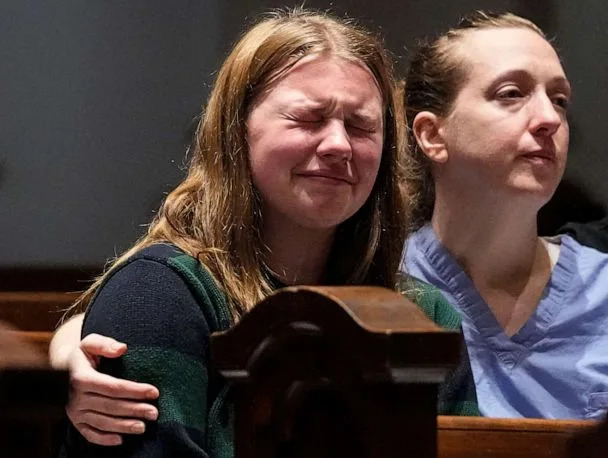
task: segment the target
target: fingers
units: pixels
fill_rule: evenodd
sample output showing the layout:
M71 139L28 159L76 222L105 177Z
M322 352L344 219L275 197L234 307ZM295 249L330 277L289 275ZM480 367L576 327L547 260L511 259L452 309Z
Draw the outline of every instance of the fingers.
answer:
M114 398L138 400L150 400L158 398L159 392L157 388L149 384L120 379L92 370L87 370L83 371L73 371L71 375L71 386L74 391L80 393L92 393Z
M142 402L158 398L160 392L153 385L120 379L99 372L95 369L100 357L112 358L121 356L128 350L126 345L111 338L91 333L83 339L78 347L71 352L69 360L71 393L70 401L66 409L69 418L81 435L90 442L99 445L118 445L122 443L121 434L141 434L146 430L143 420L157 420L158 410L150 404Z
M119 416L109 415L95 411L89 410L79 410L76 406L76 402L70 402L66 410L68 416L70 420L86 440L94 444L107 446L118 445L122 444L122 438L120 434L143 434L145 431L145 422L131 418L122 418ZM89 399L90 395L87 399L87 405L95 405L95 400ZM124 412L133 412L128 406L123 406ZM154 408L154 420L158 414Z
M98 435L103 434L143 434L145 431L145 425L143 421L110 416L89 411L85 411L73 415L69 418L79 419L74 424L80 426L84 429L89 428Z
M81 399L81 409L86 403L85 411L89 411L110 416L128 418L133 420L137 419L156 420L158 416L158 410L153 406L149 404L139 402L135 402L123 399L115 399L93 394L87 394L85 403L85 396L77 397L71 402L70 407L78 408L76 400ZM110 431L98 425L96 428ZM122 432L117 430L115 432Z
M101 356L111 358L115 358L124 354L127 349L127 345L112 338L96 334L90 334L83 338L80 344L80 348L90 356Z
M126 351L126 345L117 342L113 339L95 334L90 334L82 340L80 347L74 350L70 357L70 366L71 388L77 393L93 393L116 398L140 400L156 399L159 395L158 389L152 385L145 383L140 383L116 378L96 371L93 362L90 358L91 353L97 355L101 353L110 354L104 348L116 344L123 349L113 354L120 356L117 354Z
M79 432L88 442L99 445L106 446L114 446L122 444L122 440L121 436L117 434L105 433L101 431L98 431L85 424L75 424L76 428Z

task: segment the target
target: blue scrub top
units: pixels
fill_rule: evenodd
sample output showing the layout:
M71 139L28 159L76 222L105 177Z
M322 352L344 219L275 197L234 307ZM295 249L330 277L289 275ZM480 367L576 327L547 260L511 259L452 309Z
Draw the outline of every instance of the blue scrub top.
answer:
M406 272L438 287L451 304L461 313L463 329L475 381L480 411L484 416L503 417L591 419L601 418L608 408L608 254L583 246L567 235L560 236L557 243L561 243L560 253L538 307L522 328L512 337L507 336L465 272L439 241L430 225L426 225L409 237L401 266Z

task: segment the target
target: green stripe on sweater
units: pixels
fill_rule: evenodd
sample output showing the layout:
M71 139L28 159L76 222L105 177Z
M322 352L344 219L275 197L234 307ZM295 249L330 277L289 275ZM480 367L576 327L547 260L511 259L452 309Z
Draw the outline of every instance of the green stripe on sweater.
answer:
M176 422L188 427L204 431L206 426L206 418L208 410L206 393L208 384L208 374L207 369L193 358L173 350L156 347L144 347L130 346L128 351L124 357L124 371L123 376L128 379L163 387L158 402L159 417L157 422L162 423ZM183 380L200 380L200 390L183 390Z
M225 297L209 271L196 259L185 254L168 259L168 264L186 278L188 284L195 287L194 293L198 301L208 307L203 308L211 332L228 329L232 323L232 317Z
M425 313L429 319L445 329L452 330L460 330L461 324L461 319L459 314L444 297L440 290L436 287L420 280L403 273L399 273L397 277L396 289L405 297L418 305Z

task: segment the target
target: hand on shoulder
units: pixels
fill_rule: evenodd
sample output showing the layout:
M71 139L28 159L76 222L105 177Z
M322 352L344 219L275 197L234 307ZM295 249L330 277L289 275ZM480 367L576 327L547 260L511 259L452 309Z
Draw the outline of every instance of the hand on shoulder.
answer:
M70 353L68 360L71 390L69 403L66 409L69 418L78 431L90 442L100 445L118 445L122 443L122 434L142 434L145 430L145 425L142 419L156 420L158 412L154 406L146 402L158 398L159 392L153 385L120 379L96 371L101 357L117 358L127 353L127 345L110 338L95 334L91 334L82 339L79 346Z

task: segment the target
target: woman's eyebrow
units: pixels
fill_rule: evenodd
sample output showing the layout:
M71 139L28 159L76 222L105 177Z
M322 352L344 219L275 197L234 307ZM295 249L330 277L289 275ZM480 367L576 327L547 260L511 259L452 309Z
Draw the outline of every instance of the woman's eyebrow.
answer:
M491 84L489 86L489 90L491 90L500 83L506 80L518 80L531 81L535 79L535 77L533 73L526 69L521 69L517 68L515 69L510 69L500 73L492 78ZM556 75L547 81L547 86L558 87L562 88L570 94L571 89L570 83L564 75Z
M363 112L353 112L348 117L356 123L360 123L366 125L374 126L378 124L382 119L381 115L377 116L372 113L361 111Z
M571 85L569 81L566 77L562 76L561 76L551 79L548 85L552 87L552 88L556 88L563 91L565 95L570 96L572 91Z
M514 69L510 69L497 74L492 78L490 86L494 86L506 80L530 80L534 78L531 72L525 69L520 69L516 68Z

